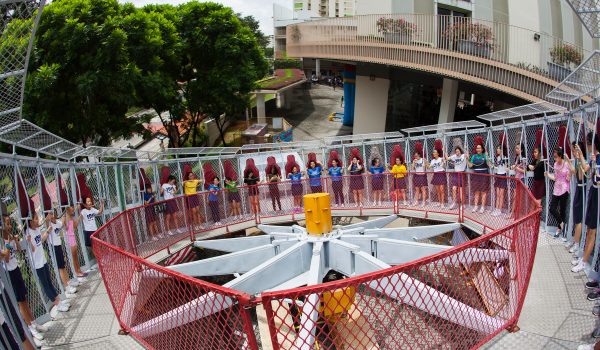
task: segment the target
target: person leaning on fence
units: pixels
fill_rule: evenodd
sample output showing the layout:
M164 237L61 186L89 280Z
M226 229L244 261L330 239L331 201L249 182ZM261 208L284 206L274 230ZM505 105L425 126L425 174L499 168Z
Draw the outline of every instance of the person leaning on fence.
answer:
M61 281L65 291L65 296L68 298L73 298L77 292L77 288L72 284L79 283L74 281L71 284L68 274L64 257L64 253L62 245L61 234L63 230L63 222L57 219L56 208L47 215L46 220L47 227L51 230L48 239L54 252L55 258Z
M190 171L183 182L183 186L184 194L188 199L188 203L191 213L192 223L195 225L199 225L203 223L203 219L200 213L200 197L197 193L198 191L198 187L202 185L202 181L197 177L195 173Z
M425 207L427 203L427 193L428 189L427 180L427 176L425 173L425 168L427 164L425 160L422 156L422 151L416 150L413 155L413 161L412 159L411 170L416 174L413 174L412 179L413 186L415 190L414 206L418 206L419 198L422 202L421 206Z
M566 220L567 220L567 210L569 198L571 173L573 175L576 171L569 158L561 147L557 147L553 152L554 162L554 174L545 172L545 176L554 182L552 197L550 205L549 212L555 219L558 227L557 231L554 235L555 238L564 233Z
M334 199L337 206L341 206L344 205L343 182L342 172L343 170L339 163L339 159L331 159L331 165L328 170L328 174L330 178L332 188L334 195Z
M280 167L276 163L276 161L274 157L271 156L267 158L267 166L265 170L266 180L268 184L269 192L272 204L273 211L276 212L278 207L280 212L282 209L280 195L279 187L279 183L281 180L281 171Z
M463 151L462 146L455 146L454 152L451 156L446 158L446 161L453 165L454 169L454 173L450 175L450 184L452 188L452 202L449 208L451 210L456 208L459 200L458 195L458 189L463 187L463 182L462 178L463 174L466 170L467 164L467 158Z
M382 204L384 184L384 176L385 168L380 159L379 158L375 158L371 160L371 165L368 170L368 173L371 174L372 189L373 199L374 205L380 205Z
M0 251L1 258L4 262L3 266L7 271L18 307L23 320L28 327L34 338L41 342L44 338L43 332L49 330L45 327L37 324L30 307L27 298L27 290L16 255L19 250L24 250L24 243L17 235L13 235L13 228L11 218L7 215L3 215L4 225L2 232L2 236L4 245ZM36 342L36 345L41 344Z
M321 181L321 177L323 170L322 164L315 160L311 160L308 167L306 171L307 176L309 179L309 183L312 193L319 193L323 192L322 182Z
M504 146L507 144L503 144L503 146L497 146L495 156L493 160L493 165L494 171L497 176L494 180L495 198L496 199L495 208L490 215L494 216L498 216L502 215L502 210L504 209L505 197L506 191L508 186L507 173L508 159L505 155L507 151Z
M145 184L145 191L143 195L145 216L147 225L148 225L150 237L154 242L159 239L158 235L159 233L156 214L154 204L156 201L156 194L153 190L151 184Z
M394 163L390 168L390 173L392 174L393 180L394 201L399 204L401 199L403 201L403 205L406 206L407 205L406 188L406 180L407 168L403 161L402 157L395 157Z
M357 206L363 206L364 179L363 178L364 168L360 159L356 156L351 158L351 162L347 170L351 176L350 181L350 188L354 201Z
M176 179L174 175L169 175L166 183L162 184L160 192L166 202L166 223L167 233L171 235L185 232L182 230L177 228L178 226L175 216L178 210L177 200L174 200L177 190Z
M259 197L259 190L257 184L259 181L258 173L255 174L254 170L249 170L246 174L244 179L244 183L248 186L248 194L250 198L251 207L252 209L252 213L255 215L259 214L260 210Z
M229 203L230 203L231 211L230 215L234 218L237 218L241 216L241 210L240 206L241 202L241 198L238 187L237 181L226 177L224 183L225 181L225 186L224 186L227 191L227 195Z
M80 215L82 216L82 220L84 229L84 236L85 246L91 251L91 237L97 229L96 217L102 214L104 209L104 205L102 201L101 201L99 210L94 207L94 203L91 197L85 198L84 209L82 209Z
M37 213L33 212L31 220L29 220L25 233L25 237L28 242L32 261L42 289L47 297L54 305L51 311L51 317L56 317L57 312L67 312L70 307L69 299L61 301L58 293L52 283L49 266L48 266L44 250L43 243L47 239L52 227L49 227L43 234Z
M599 211L598 200L598 189L600 186L600 137L590 132L587 136L587 150L590 157L590 162L586 164L584 170L590 173L591 186L588 192L588 197L585 224L587 228L586 239L583 257L577 261L571 261L576 265L572 268L572 272L577 273L582 271L587 267L589 267L590 259L595 247Z
M474 203L472 211L473 213L477 212L484 213L487 202L487 196L489 189L489 178L483 174L489 174L489 160L485 148L482 143L478 143L475 149L476 153L471 156L468 162L469 167L473 169L475 175L471 177L471 191L474 192ZM482 206L479 208L479 203Z
M75 232L77 232L77 228L80 223L82 219L81 215L75 218L75 210L73 206L68 206L65 211L65 215L63 217L63 227L65 227L65 238L71 250L71 254L73 261L73 265L75 270L75 274L78 282L82 283L86 281L85 277L87 276L87 273L81 271L80 268L77 241L76 242Z
M221 225L220 219L219 192L221 190L220 185L220 181L219 177L214 177L213 183L209 185L208 190L209 191L208 198L208 202L212 217L214 225Z
M585 150L586 150L585 143L578 144L573 142L573 159L574 167L576 170L575 174L576 178L576 188L572 203L572 219L574 228L573 231L573 241L566 245L569 252L570 253L574 254L574 259L578 257L582 231L583 216L584 208L584 193L586 189L586 175L585 166L587 162Z
M287 176L291 183L291 189L292 195L294 199L294 212L296 213L301 212L302 206L303 185L302 180L302 174L299 169L298 165L293 165L291 172Z
M440 208L445 209L446 199L445 201L446 186L446 174L444 166L444 160L442 157L442 149L434 149L432 152L432 159L428 166L428 168L432 169L434 173L432 177L431 184L434 188L438 202L437 206L442 207Z
M545 163L542 159L541 151L539 147L535 147L533 150L533 158L528 166L528 170L533 171L533 184L531 189L535 199L540 206L541 204L541 200L545 197L546 193L545 177L544 174L546 171Z

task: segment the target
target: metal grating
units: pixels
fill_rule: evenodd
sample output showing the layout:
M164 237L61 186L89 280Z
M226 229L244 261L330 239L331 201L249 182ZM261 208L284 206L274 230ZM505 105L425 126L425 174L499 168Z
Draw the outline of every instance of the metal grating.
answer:
M490 122L504 121L517 118L521 119L524 117L544 114L546 115L563 113L568 110L564 107L547 102L538 102L530 104L502 110L493 112L479 116L477 118Z
M571 7L580 19L582 23L592 37L596 38L600 38L600 1L596 0L565 0Z
M546 95L546 99L557 101L564 103L572 103L579 100L589 101L600 97L600 51L597 50L578 67L571 73L555 88Z

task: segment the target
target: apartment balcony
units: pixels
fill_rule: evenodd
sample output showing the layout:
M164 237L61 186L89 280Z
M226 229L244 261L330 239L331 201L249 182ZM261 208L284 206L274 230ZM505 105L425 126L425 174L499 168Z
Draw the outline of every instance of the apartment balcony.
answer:
M429 72L490 87L530 101L539 101L562 80L568 75L570 71L592 52L549 35L502 23L446 16L411 14L396 15L370 15L334 18L308 22L287 26L287 53L289 57L319 58L385 64Z

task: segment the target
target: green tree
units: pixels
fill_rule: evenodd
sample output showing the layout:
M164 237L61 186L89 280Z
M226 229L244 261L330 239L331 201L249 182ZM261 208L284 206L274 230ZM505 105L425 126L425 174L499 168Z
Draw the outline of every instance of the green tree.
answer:
M144 56L143 47L155 44L153 36L161 31L148 29L147 36L130 40L135 36L128 25L135 21L127 16L136 16L136 9L131 5L119 5L116 0L57 0L48 5L42 15L36 38L36 45L31 60L24 106L25 116L50 131L76 142L81 142L84 146L92 142L99 145L108 145L113 138L128 137L135 131L142 131L142 119L126 118L124 113L137 103L136 84L140 78L141 70L132 57Z
M213 118L217 124L223 144L225 144L224 131L228 119L240 114L249 104L249 93L256 88L256 82L266 74L268 68L261 49L258 44L254 32L237 17L231 9L214 3L201 3L195 1L180 5L179 33L183 44L183 56L181 81L185 82L183 89L183 101L190 121L191 139L195 141L199 123L206 117Z

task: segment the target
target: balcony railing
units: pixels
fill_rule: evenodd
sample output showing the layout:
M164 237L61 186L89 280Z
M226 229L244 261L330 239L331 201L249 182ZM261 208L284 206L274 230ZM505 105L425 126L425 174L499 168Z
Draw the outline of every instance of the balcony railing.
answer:
M523 97L533 100L539 99L553 86L564 79L569 72L592 52L583 48L546 34L507 24L452 16L409 14L392 15L369 15L319 20L289 26L287 32L287 48L289 57L304 57L341 58L377 63L391 64L435 72L459 78L463 75L490 81L522 92ZM535 80L530 83L522 80Z

